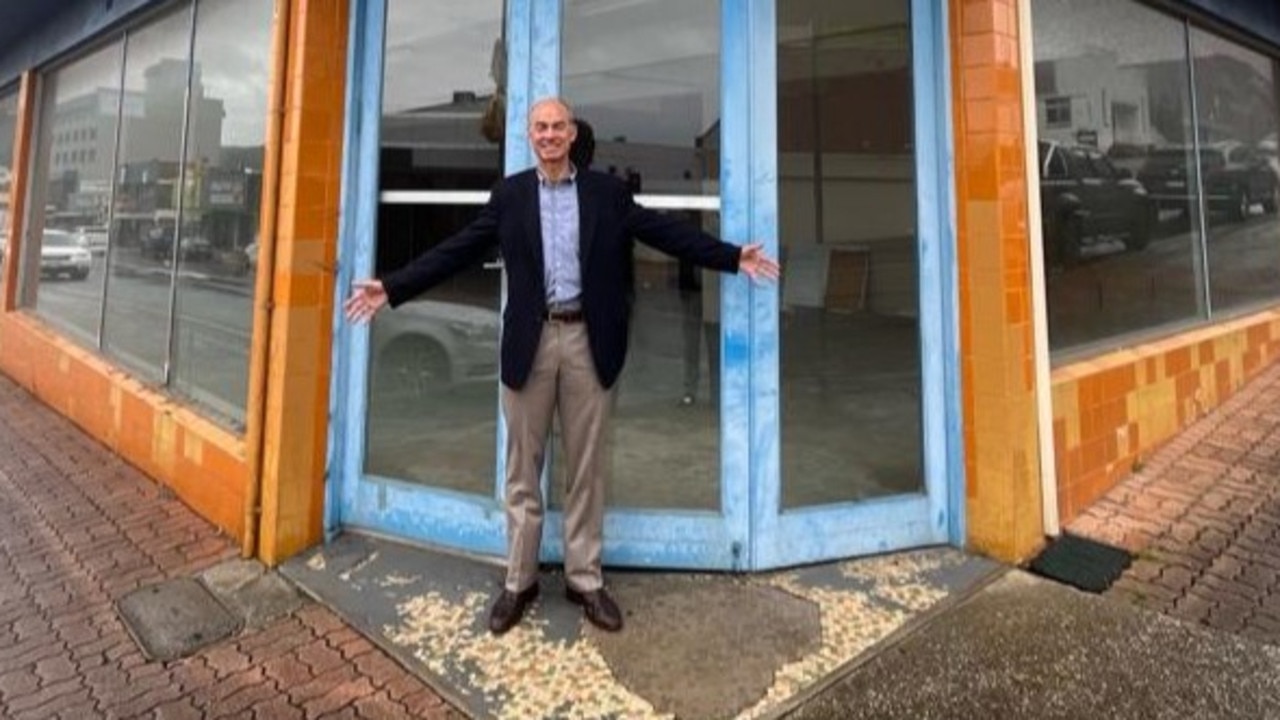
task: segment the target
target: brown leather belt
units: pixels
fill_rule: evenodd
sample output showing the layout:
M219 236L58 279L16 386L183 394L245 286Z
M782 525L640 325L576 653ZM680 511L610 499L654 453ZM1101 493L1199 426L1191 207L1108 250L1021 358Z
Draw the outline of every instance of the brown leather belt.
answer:
M569 310L565 311L547 311L543 314L545 320L564 323L578 323L584 321L584 316L582 310Z

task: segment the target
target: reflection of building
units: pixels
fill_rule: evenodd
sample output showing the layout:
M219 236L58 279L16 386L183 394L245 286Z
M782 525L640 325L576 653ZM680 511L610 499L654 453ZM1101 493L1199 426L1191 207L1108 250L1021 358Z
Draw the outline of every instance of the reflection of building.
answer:
M1152 100L1144 72L1141 67L1119 65L1116 53L1098 50L1090 54L1037 63L1035 69L1036 104L1038 125L1042 128L1040 138L1068 145L1077 144L1094 146L1106 150L1115 144L1138 146L1163 143L1152 128Z
M1035 73L1037 122L1042 140L1097 147L1105 152L1115 145L1142 152L1151 147L1189 143L1192 122L1188 88L1188 67L1184 59L1120 65L1117 52L1094 49L1087 54L1036 62ZM1256 143L1274 130L1278 111L1274 102L1276 88L1252 65L1225 54L1196 57L1197 122L1202 142L1233 140Z
M120 176L123 182L175 183L180 151L187 63L167 58L147 68L143 90L126 90L123 96L113 89L101 89L57 103L50 152L51 181L70 183L62 207L72 213L105 215L111 170L115 162L117 112L125 118L120 133ZM194 72L188 157L220 157L223 113L222 100L205 97L198 65Z

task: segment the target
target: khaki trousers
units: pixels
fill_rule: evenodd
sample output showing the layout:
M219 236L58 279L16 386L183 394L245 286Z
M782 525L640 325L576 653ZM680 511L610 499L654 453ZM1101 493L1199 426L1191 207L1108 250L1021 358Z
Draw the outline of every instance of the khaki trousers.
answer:
M589 350L585 324L548 320L544 325L530 378L520 391L502 387L502 401L507 424L506 472L506 505L508 544L506 588L517 593L536 582L545 507L540 482L553 413L558 413L563 440L567 483L564 512L565 572L567 585L583 593L602 588L601 564L605 479L605 440L613 393L601 386Z

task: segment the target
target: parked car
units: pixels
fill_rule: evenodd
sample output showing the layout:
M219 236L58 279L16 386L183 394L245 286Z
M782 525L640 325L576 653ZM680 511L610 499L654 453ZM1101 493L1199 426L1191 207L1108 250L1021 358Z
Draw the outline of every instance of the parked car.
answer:
M95 255L105 255L108 247L108 231L106 227L98 226L79 226L75 233L77 241L85 248Z
M431 300L416 300L399 307L394 312L382 313L374 324L371 336L373 393L386 397L397 397L408 400L417 399L432 390L470 381L493 380L497 377L500 317L497 312L483 307Z
M40 255L40 273L42 277L55 277L63 274L75 280L83 280L88 277L92 264L92 256L89 250L81 246L74 235L63 230L46 229L43 234Z
M1265 213L1275 213L1280 202L1280 180L1263 153L1239 142L1225 141L1200 147L1200 178L1209 212L1226 216L1237 221L1247 219L1253 204L1261 204ZM1167 146L1151 152L1139 176L1154 200L1162 208L1185 209L1196 200L1195 169L1188 161L1195 155L1187 146Z
M1125 249L1138 252L1147 246L1156 221L1154 208L1142 184L1133 179L1131 172L1116 168L1109 159L1096 149L1042 141L1038 144L1043 233L1047 262L1053 265L1068 266L1078 263L1087 253L1090 247L1113 238L1123 240Z

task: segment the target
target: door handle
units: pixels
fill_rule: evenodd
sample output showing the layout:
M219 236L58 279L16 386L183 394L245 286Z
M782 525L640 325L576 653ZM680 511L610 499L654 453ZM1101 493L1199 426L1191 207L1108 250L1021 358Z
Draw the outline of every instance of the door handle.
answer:
M506 268L502 259L496 259L496 260L485 262L483 265L483 269L488 270L494 270L501 271Z

